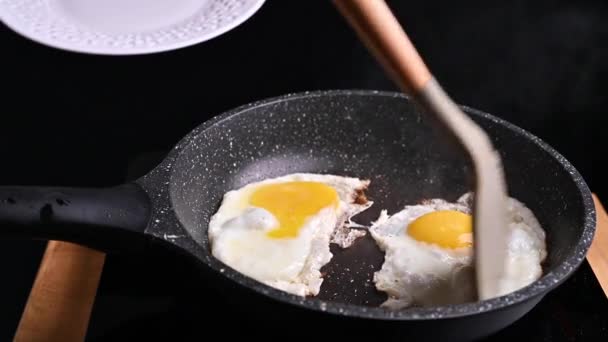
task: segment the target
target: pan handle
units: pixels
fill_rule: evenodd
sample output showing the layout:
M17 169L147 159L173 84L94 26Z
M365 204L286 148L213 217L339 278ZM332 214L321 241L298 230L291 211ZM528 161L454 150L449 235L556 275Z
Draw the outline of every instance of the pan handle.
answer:
M95 189L83 188L43 187L21 186L0 186L0 238L19 238L69 241L104 250L130 250L139 242L146 241L143 234L150 218L151 208L149 197L141 187L133 182L115 187Z

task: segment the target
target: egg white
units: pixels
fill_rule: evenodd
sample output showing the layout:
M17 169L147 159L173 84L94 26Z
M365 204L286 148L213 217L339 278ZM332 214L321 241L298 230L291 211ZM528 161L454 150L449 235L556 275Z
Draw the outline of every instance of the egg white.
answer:
M371 201L361 204L354 203L360 192L368 187L370 181L349 177L304 173L297 173L276 178L263 180L226 193L220 207L210 220L208 233L212 250L212 255L237 271L268 285L299 296L317 295L323 280L320 269L331 260L330 242L336 243L346 248L359 236L366 233L359 230L350 230L347 224L351 217L371 206ZM311 181L323 183L334 188L338 194L339 204L336 208L326 207L306 220L296 238L272 238L267 236L267 232L276 226L277 220L269 211L249 204L247 198L262 185L292 181Z
M425 306L463 303L475 300L473 260L471 247L454 249L444 248L416 240L407 234L408 225L422 215L438 210L454 210L471 214L471 193L467 193L454 203L450 203L441 199L430 200L418 205L407 206L395 215L389 217L385 211L370 229L371 234L378 245L385 253L385 260L380 270L374 274L374 282L377 289L387 293L388 299L382 306L397 309L412 306ZM520 202L513 198L508 199L509 226L510 231L506 264L506 273L501 284L502 294L506 294L528 285L542 275L541 263L546 257L545 233L532 212Z

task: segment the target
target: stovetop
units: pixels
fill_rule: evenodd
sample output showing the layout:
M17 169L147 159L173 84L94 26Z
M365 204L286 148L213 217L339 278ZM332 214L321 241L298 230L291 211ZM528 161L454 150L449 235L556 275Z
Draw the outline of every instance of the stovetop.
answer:
M195 270L181 257L160 249L156 249L139 256L108 256L98 297L93 311L89 333L89 341L109 341L148 338L160 338L175 341L188 341L201 339L201 329L228 322L242 327L230 332L231 337L240 338L267 337L273 323L257 326L250 321L261 322L242 315L239 307L232 304L226 297L227 293L220 293L205 284L203 279L198 278ZM520 339L531 341L598 341L608 336L608 301L586 261L577 272L561 286L551 292L528 314L511 326L485 340L489 341L512 341ZM164 150L139 156L130 163L128 178L134 179L150 170L165 154ZM389 341L397 340L394 335L379 331L373 334L380 340ZM305 321L305 327L313 327L321 322ZM350 336L346 330L344 338L353 338L357 336ZM259 314L262 318L265 314L262 309Z

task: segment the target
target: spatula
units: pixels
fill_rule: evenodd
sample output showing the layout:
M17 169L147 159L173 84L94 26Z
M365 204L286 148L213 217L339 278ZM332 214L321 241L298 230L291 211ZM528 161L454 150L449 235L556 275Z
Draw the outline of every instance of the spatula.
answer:
M401 89L410 95L413 99L434 121L446 136L460 148L474 167L475 185L474 210L474 237L475 263L478 297L483 300L502 295L500 283L503 275L507 239L506 186L500 157L494 148L487 134L458 107L442 89L431 73L386 3L382 0L334 0L335 5L357 33L359 37Z

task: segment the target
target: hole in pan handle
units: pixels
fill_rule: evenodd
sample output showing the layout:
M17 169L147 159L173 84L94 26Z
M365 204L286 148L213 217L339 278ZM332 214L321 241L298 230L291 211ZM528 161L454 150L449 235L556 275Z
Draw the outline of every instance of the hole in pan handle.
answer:
M130 251L139 246L143 247L148 239L144 233L149 221L151 210L149 197L141 187L133 183L107 188L75 188L20 186L0 186L0 238L18 238L68 241L107 251Z

